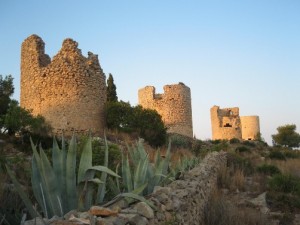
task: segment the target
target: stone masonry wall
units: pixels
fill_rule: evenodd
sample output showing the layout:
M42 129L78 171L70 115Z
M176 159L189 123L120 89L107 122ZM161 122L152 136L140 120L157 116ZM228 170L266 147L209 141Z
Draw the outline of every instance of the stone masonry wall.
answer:
M245 140L254 140L257 136L258 133L260 133L260 129L259 118L258 116L241 116L240 119L241 119L242 129L242 138Z
M20 98L21 106L27 109L31 109L34 115L43 115L52 126L56 134L64 132L67 135L84 132L90 130L95 134L99 135L103 133L104 125L104 106L106 99L106 81L105 76L100 66L97 55L89 52L88 57L84 57L78 47L78 43L70 39L64 40L62 47L58 53L51 59L45 52L45 45L42 39L36 35L31 35L22 43L21 56L21 96Z
M239 108L236 107L232 108L228 108L220 109L219 106L213 106L210 110L211 117L212 133L212 139L214 140L221 139L225 139L229 140L233 138L242 139L241 121L239 115Z
M206 156L199 166L184 174L182 180L176 180L166 187L157 188L150 199L159 209L155 214L154 219L148 224L166 224L166 222L171 221L175 224L186 225L186 224L193 225L204 225L204 210L212 193L217 187L217 180L220 170L226 167L227 161L226 153L224 152L217 153L216 151Z
M161 116L167 128L169 133L176 133L191 137L193 137L192 115L191 96L190 88L181 83L177 84L171 85L165 85L163 88L165 93L161 94L155 94L155 87L151 86L147 86L143 88L138 91L138 95L139 103L142 107L156 110Z

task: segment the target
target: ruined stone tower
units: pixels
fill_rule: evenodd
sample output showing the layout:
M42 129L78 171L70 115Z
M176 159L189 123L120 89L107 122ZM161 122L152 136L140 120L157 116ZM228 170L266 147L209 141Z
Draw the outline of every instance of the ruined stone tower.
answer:
M242 139L247 140L255 140L257 137L258 133L260 133L260 129L259 118L258 116L241 116L240 119L241 119L242 129Z
M219 109L221 108L218 106L213 106L210 110L211 115L212 133L212 139L215 140L220 139L224 139L229 140L233 138L237 138L241 140L254 140L257 138L257 134L260 133L259 116L241 116L240 118L239 111L239 107Z
M20 102L21 106L27 109L31 109L34 115L40 114L49 122L54 129L54 133L58 134L63 132L67 135L84 132L90 130L95 134L99 135L103 133L104 125L104 106L106 99L106 89L105 76L101 68L98 60L98 56L89 52L87 58L82 55L77 43L71 39L64 40L62 47L58 53L51 59L45 52L45 45L42 39L36 35L31 35L22 43L21 56L21 93Z
M147 86L143 88L138 91L138 95L139 103L142 107L156 110L162 117L162 119L168 129L167 132L170 133L176 133L191 137L193 137L192 117L191 96L190 88L182 83L171 85L165 85L163 88L165 93L161 94L155 94L155 87L151 86Z
M228 140L233 138L242 139L241 122L239 115L239 107L219 109L221 108L218 106L213 106L210 110L211 117L212 131L212 138L213 140L222 139L228 139Z

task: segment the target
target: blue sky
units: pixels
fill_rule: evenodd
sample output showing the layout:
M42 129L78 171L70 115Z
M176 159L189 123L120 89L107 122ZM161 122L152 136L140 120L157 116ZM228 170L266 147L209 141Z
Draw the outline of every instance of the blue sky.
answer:
M113 73L119 98L134 105L138 102L137 95L138 89L148 85L156 86L157 92L161 92L164 85L182 82L191 88L192 100L194 133L197 138L204 139L211 138L211 130L209 110L214 105L225 107L240 107L240 115L258 115L260 119L262 136L271 144L271 134L275 133L278 126L291 123L296 124L298 133L300 125L300 0L266 0L204 1L160 0L118 1L108 0L82 1L70 0L32 1L0 0L0 75L13 74L16 89L14 98L19 99L20 65L20 50L22 41L33 33L39 35L46 44L46 53L52 57L58 52L64 39L70 37L77 41L82 52L86 57L88 50L99 55L100 63L105 73Z

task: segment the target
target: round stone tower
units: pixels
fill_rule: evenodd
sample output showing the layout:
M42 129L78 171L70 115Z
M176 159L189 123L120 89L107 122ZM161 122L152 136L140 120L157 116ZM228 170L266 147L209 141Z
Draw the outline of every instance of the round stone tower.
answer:
M258 116L241 116L240 119L241 119L242 131L242 138L245 140L254 140L256 139L258 134L260 133L260 129L259 118Z
M239 108L237 107L220 109L220 107L218 106L213 106L210 110L211 117L212 133L212 139L215 140L222 139L229 140L233 138L242 139L241 122L239 114Z
M87 58L82 55L77 43L71 39L64 40L61 50L53 57L52 62L49 56L45 54L45 45L42 39L36 35L31 35L22 43L21 56L21 92L20 103L22 107L32 110L33 115L42 115L51 125L55 134L63 133L70 136L73 133L84 133L90 130L95 134L99 135L103 134L104 126L104 105L106 101L106 79L98 60L98 56L89 52Z
M151 86L147 86L143 88L138 91L138 95L139 103L142 107L156 110L162 117L162 119L168 129L168 133L176 133L191 137L193 137L192 114L191 97L191 93L190 88L182 83L171 85L165 85L163 88L165 93L161 94L155 94L155 87Z

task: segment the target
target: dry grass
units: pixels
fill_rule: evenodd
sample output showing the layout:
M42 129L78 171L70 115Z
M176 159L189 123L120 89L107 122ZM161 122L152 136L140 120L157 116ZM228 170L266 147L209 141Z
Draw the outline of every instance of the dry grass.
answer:
M239 169L235 170L233 175L231 179L232 179L232 184L231 182L230 190L234 190L238 189L240 191L244 191L245 189L245 176L243 171Z
M300 178L300 158L296 158L298 159L287 159L286 161L284 160L270 160L269 163L278 167L283 174L290 174L294 176L296 176Z
M228 189L232 191L238 190L240 191L244 191L245 189L245 175L243 170L239 168L235 169L233 167L229 167L225 166L224 167L220 169L218 176L218 185L220 188L224 188Z
M183 157L191 158L195 157L191 151L187 149L179 148L181 149L171 150L171 162L178 162L179 160L185 158ZM150 161L153 162L155 157L155 155L158 150L159 149L154 149L149 146L145 146L145 148L149 156ZM164 157L166 154L167 148L165 147L163 148L161 148L160 151L161 156Z
M204 219L206 225L264 225L268 224L266 217L259 212L254 209L250 208L240 207L238 208L229 202L225 200L221 193L216 190L212 195L210 200L205 208L204 213Z

